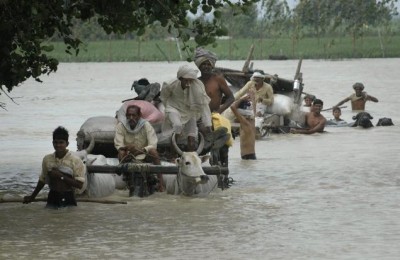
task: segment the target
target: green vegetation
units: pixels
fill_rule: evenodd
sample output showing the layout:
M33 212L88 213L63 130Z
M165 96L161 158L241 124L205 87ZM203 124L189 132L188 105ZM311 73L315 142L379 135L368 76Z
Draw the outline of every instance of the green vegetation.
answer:
M240 1L228 0L191 0L187 1L165 0L126 0L104 1L82 0L35 1L27 0L0 0L0 94L8 92L30 77L40 82L40 75L56 72L59 61L139 61L184 60L192 58L195 47L202 46L210 49L218 54L220 59L245 59L251 44L255 45L254 59L268 59L270 55L283 56L292 59L304 58L325 59L385 57L399 57L399 21L392 21L398 14L396 6L397 0L298 0L294 8L289 8L287 0L244 0ZM228 40L216 40L221 36L229 36ZM164 41L171 37L180 41Z
M378 36L366 36L357 44L357 48L353 50L352 37L333 38L335 37L324 37L319 39L312 37L305 37L293 48L292 40L290 38L270 39L235 39L217 40L217 47L206 47L215 52L221 60L244 60L247 56L250 47L253 43L255 47L253 55L254 60L270 59L270 55L281 55L291 59L297 59L301 57L305 59L333 59L356 58L381 58L400 57L400 35L396 35L387 40L382 49L380 40ZM140 42L138 40L129 40L92 41L85 44L78 56L70 55L65 52L65 46L62 42L54 43L55 49L50 55L61 62L121 62L144 61L174 61L185 60L188 58L184 52L181 57L175 40L148 40ZM195 43L189 40L188 44L194 47Z

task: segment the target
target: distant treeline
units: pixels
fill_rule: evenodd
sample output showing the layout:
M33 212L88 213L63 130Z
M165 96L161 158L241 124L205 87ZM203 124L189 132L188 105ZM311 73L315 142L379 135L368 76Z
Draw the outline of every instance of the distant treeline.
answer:
M300 1L293 10L289 8L286 1L265 0L261 2L261 6L254 5L244 14L237 15L234 9L227 7L221 12L227 34L226 39L217 39L215 43L205 47L216 52L220 59L234 60L246 58L251 44L255 45L253 59L283 58L294 59L302 58L325 59L358 58L400 57L400 21L393 0L376 1L354 0L318 0ZM54 39L55 50L50 55L62 62L77 61L141 61L184 60L192 57L193 53L181 53L181 43L175 40L173 32L169 31L158 24L153 24L149 26L145 33L139 36L134 32L121 35L117 34L106 34L98 24L95 18L87 22L76 21L73 32L85 43L85 47L81 49L78 56L72 56L64 52L65 46ZM196 47L194 41L189 41L192 50ZM207 17L196 17L195 19L207 19Z
M394 35L383 44L379 36L367 36L362 38L354 49L351 37L325 37L318 39L317 38L305 37L294 46L291 38L267 39L235 39L217 40L217 44L215 47L209 46L207 48L215 52L221 60L245 60L251 45L254 44L255 47L253 55L253 60L276 59L296 59L300 58L309 59L333 59L356 58L381 58L400 57L400 35ZM181 52L176 41L172 40L149 40L128 39L124 40L90 41L85 43L85 48L80 50L79 56L70 55L65 52L65 46L62 42L55 43L55 49L50 55L62 62L117 62L150 61L172 61L185 60L188 58L193 58L193 54Z

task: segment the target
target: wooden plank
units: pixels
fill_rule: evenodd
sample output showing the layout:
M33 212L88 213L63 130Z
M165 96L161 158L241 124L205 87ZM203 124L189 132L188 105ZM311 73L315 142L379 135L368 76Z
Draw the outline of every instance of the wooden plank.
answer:
M97 199L91 198L81 198L77 197L76 200L78 202L100 203L103 204L127 204L127 202L125 201L110 200L106 199L96 198ZM0 203L21 203L23 202L23 198L8 198L0 197ZM36 199L32 202L47 202L47 198L34 198Z
M250 61L252 57L254 49L254 44L252 44L249 51L247 58L242 69L242 72L247 73L249 71L249 67Z
M129 171L129 164L122 164L118 166L102 165L93 165L87 166L88 173L102 173L106 174L113 173L120 173ZM178 167L176 166L152 165L147 165L149 172L153 173L172 174L176 174L178 171ZM205 174L210 175L216 175L220 174L227 175L229 174L229 170L227 167L211 166L204 166L203 169Z

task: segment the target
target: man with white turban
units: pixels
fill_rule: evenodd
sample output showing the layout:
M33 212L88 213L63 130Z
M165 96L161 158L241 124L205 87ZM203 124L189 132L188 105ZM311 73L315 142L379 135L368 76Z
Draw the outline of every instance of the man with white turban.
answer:
M236 101L245 96L249 96L254 97L254 103L257 105L251 104L254 109L254 114L257 111L258 116L262 116L264 113L267 106L271 106L274 101L274 95L272 86L264 81L265 75L259 72L254 72L250 80L237 92L236 92L234 96ZM231 111L226 111L225 115L229 120L233 121L235 117L234 116Z
M208 96L205 90L204 84L197 78L198 71L192 68L188 65L183 65L178 70L176 79L169 83L164 83L160 94L160 98L165 107L165 111L166 119L163 126L163 134L168 135L174 132L179 136L183 134L184 131L188 138L188 151L195 151L195 138L197 134L197 120L201 118L203 125L211 131L211 113L209 107L210 98Z
M246 83L244 87L239 90L234 96L235 96L235 100L237 100L246 94L250 92L252 92L255 96L255 98L256 102L260 102L267 106L268 106L272 105L274 100L273 89L271 85L265 82L264 83L265 75L259 72L254 72L250 80Z

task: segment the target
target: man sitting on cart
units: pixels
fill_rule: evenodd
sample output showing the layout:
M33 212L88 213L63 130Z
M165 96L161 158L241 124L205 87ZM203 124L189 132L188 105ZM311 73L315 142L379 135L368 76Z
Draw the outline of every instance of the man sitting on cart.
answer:
M120 162L126 162L136 160L150 162L156 165L161 165L160 158L157 151L157 145L158 139L154 129L151 124L142 118L141 115L140 107L135 105L127 106L126 115L126 119L122 119L117 125L114 141L114 145L118 152L118 158ZM163 181L162 174L157 174L159 182L158 191L163 191L164 186Z

